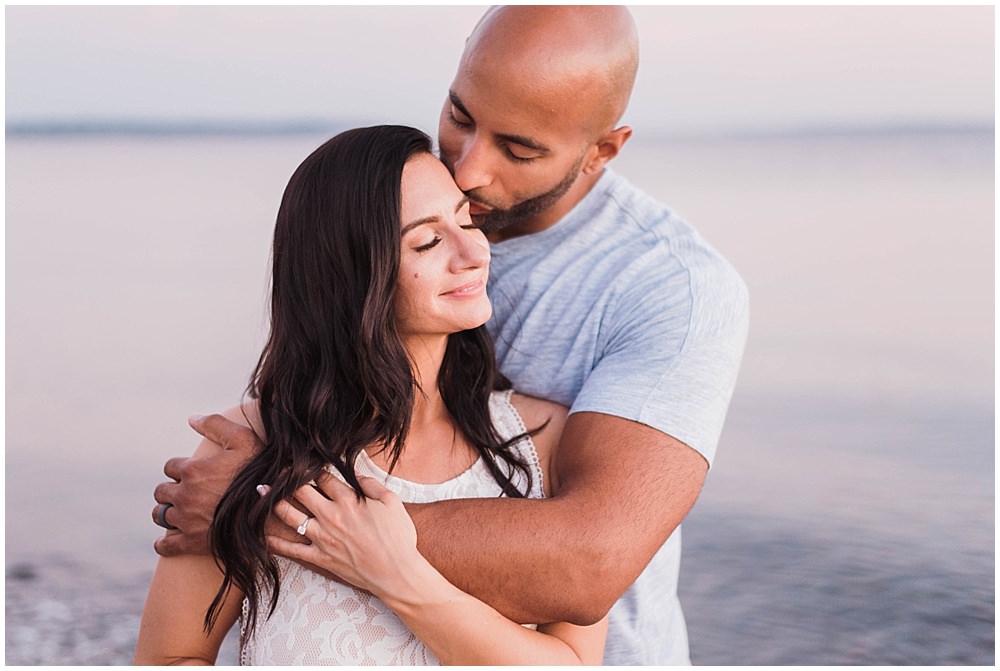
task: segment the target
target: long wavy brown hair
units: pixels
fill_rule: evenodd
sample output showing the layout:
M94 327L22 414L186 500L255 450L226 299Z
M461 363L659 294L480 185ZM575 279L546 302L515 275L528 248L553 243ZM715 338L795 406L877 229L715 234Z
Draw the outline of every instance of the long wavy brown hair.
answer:
M279 590L278 566L265 545L264 524L275 502L290 497L295 489L319 476L327 465L335 467L360 498L364 496L354 470L355 459L367 446L382 446L393 465L401 453L409 428L417 382L397 330L394 307L400 256L401 177L404 165L413 155L431 152L430 138L419 130L399 126L379 126L346 131L329 140L303 161L286 187L276 221L272 253L270 334L246 390L258 402L264 431L263 448L239 473L218 504L210 533L212 549L224 572L223 583L206 616L206 627L212 626L229 587L237 586L249 600L248 628L255 627L260 594L266 587L271 593L269 614L276 608ZM483 326L450 335L438 381L442 398L461 433L480 454L506 496L524 496L511 482L517 471L530 481L528 465L510 448L521 436L502 441L492 423L487 402L492 390L510 387L497 369L491 339ZM258 483L270 484L270 492L262 498L255 490Z

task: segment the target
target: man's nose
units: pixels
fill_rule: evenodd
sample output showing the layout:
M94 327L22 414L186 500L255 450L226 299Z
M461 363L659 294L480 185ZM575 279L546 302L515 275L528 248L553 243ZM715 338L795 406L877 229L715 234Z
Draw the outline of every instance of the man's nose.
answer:
M490 164L489 149L485 141L476 134L473 134L464 139L461 148L461 152L454 162L454 178L461 191L468 192L490 185L493 180L492 171Z

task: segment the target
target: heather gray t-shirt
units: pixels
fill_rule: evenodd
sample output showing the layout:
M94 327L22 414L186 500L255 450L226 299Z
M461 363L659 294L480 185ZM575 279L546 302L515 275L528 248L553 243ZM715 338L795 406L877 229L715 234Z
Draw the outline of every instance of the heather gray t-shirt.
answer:
M558 223L542 232L493 244L489 290L495 313L488 326L495 342L500 368L519 391L563 403L573 412L590 411L618 416L651 426L689 445L712 463L746 340L748 313L747 287L732 267L683 220L608 169L589 194ZM677 596L681 541L678 528L611 612L605 665L690 664L685 623Z

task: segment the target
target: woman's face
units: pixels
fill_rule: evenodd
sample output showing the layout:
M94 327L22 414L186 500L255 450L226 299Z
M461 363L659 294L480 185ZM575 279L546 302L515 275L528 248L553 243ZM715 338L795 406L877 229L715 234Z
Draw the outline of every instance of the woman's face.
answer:
M468 199L458 188L445 166L431 154L418 154L409 159L403 170L401 186L401 253L396 305L397 328L404 337L450 334L482 325L489 319L493 310L486 293L490 255L489 245L484 234L472 224Z

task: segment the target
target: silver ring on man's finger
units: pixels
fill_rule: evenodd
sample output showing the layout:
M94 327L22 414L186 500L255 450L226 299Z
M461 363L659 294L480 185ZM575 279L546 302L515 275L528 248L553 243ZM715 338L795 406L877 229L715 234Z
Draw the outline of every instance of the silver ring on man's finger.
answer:
M165 503L160 506L156 515L155 524L168 530L174 530L178 528L169 524L166 519L166 513L169 508L173 507L173 504L169 503Z
M298 526L296 530L299 535L305 535L308 527L309 522L314 518L306 516L302 523Z

